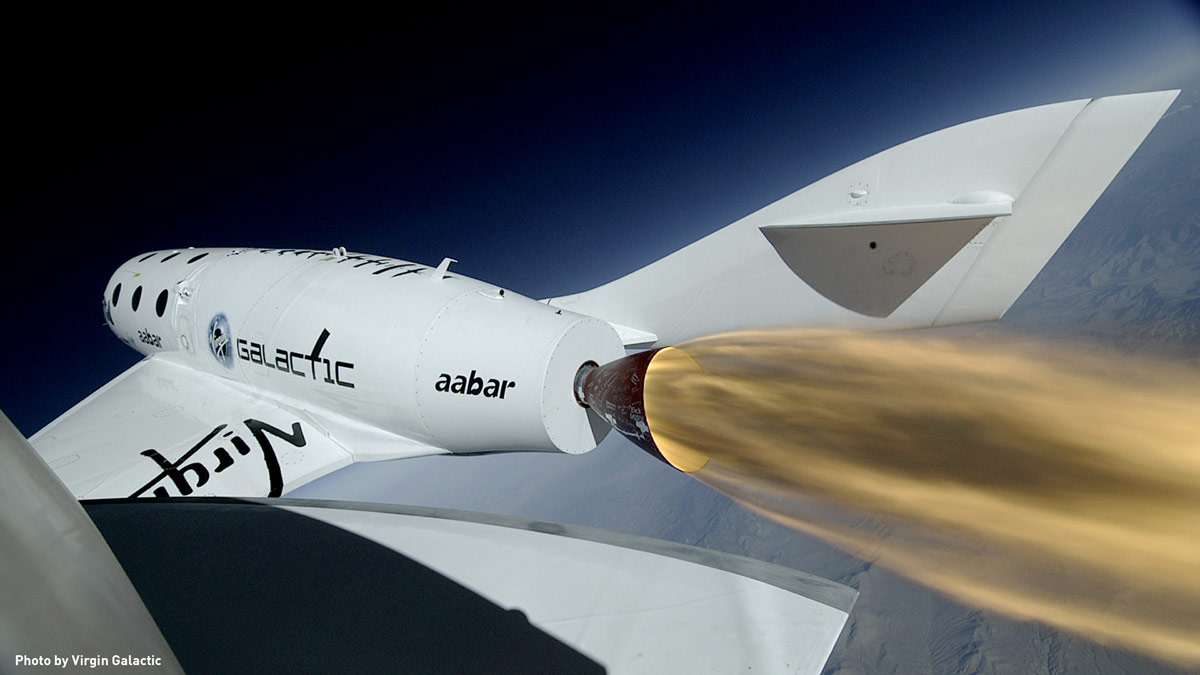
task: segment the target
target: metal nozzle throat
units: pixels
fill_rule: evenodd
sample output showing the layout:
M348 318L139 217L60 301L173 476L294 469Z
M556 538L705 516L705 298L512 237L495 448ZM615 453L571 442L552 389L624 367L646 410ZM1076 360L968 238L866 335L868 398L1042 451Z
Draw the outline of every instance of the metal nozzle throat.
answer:
M653 440L645 413L644 390L645 377L648 366L659 350L651 350L633 355L599 366L591 362L585 363L576 375L575 394L581 404L592 409L618 432L661 461L670 464L663 456Z

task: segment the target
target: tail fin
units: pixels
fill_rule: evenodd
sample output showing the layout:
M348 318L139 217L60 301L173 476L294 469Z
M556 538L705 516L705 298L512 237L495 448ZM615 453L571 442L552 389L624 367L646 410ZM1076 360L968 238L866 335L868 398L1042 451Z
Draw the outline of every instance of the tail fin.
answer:
M697 337L746 328L785 325L870 331L996 320L1007 311L1095 202L1179 93L1175 90L1053 104L1002 114L948 128L896 146L833 174L631 274L590 291L548 300L549 304L602 318L617 326L627 345L672 344Z

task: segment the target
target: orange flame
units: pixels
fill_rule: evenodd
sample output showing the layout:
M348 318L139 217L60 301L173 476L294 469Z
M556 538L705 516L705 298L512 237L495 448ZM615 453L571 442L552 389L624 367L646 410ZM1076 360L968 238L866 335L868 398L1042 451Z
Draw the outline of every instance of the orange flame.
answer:
M927 333L857 336L763 331L707 338L655 357L646 377L646 409L652 433L666 457L682 457L699 479L769 516L973 605L1055 625L1106 643L1128 646L1179 664L1200 665L1200 374L1190 369L1126 356L1114 357L1013 342L953 341Z

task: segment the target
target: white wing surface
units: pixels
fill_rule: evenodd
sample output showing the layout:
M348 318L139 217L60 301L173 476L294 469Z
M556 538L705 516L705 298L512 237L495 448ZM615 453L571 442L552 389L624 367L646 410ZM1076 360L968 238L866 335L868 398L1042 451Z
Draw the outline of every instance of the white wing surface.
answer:
M820 672L837 640L858 594L850 588L798 571L734 555L657 540L584 527L449 510L315 501L284 500L271 503L356 533L422 563L501 606L520 609L533 625L599 662L611 673Z
M173 354L159 354L142 360L34 435L29 441L77 498L112 498L168 496L276 496L354 461L440 454L445 450L421 444L279 398L268 398L265 393L176 363Z

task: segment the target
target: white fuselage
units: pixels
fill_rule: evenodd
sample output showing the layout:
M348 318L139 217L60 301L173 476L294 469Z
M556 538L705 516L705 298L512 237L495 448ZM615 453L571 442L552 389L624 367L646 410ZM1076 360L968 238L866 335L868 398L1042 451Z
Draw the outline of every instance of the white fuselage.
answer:
M172 358L194 369L251 387L265 397L284 401L295 407L343 417L412 440L457 452L544 450L575 453L588 451L599 441L585 411L575 400L572 389L574 374L584 362L604 363L625 355L619 337L607 322L553 307L478 281L417 264L379 256L292 249L188 249L144 254L127 261L112 275L104 295L105 317L113 331L135 350L147 355L173 352Z

